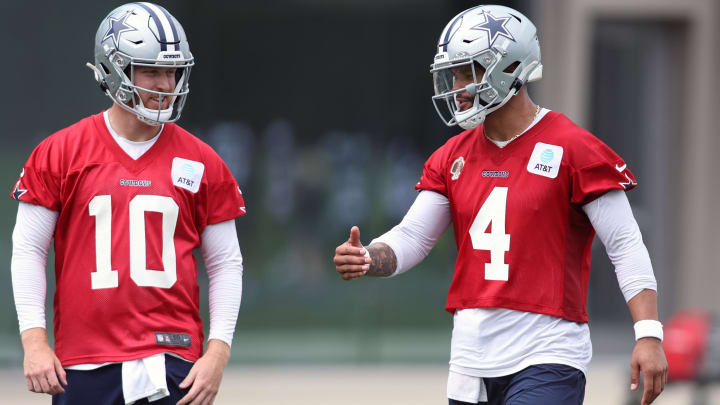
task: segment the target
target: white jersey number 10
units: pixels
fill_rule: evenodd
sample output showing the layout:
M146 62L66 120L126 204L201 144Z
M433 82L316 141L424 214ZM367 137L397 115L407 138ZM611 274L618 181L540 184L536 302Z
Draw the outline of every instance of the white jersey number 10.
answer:
M505 233L506 211L506 204L508 191L508 187L495 187L491 192L477 214L470 228L469 233L471 237L473 248L477 250L489 250L491 259L490 262L485 264L485 280L508 281L509 275L509 265L505 263L504 257L505 253L510 250L510 235ZM491 230L489 233L485 232L491 224Z
M148 287L171 288L177 280L176 267L176 254L174 242L174 237L179 208L173 199L167 196L145 195L137 195L129 203L130 277L139 286ZM91 289L114 288L118 287L118 271L112 269L111 260L111 230L112 216L111 195L98 195L93 198L89 205L89 215L95 217L96 223L95 237L96 255L96 271L91 273ZM162 214L162 261L164 270L160 271L147 269L146 252L145 212L157 212Z

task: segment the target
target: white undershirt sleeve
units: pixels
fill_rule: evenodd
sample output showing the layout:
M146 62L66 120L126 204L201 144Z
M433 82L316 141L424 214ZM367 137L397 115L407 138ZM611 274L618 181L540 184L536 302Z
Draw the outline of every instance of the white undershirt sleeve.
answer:
M48 254L59 212L47 209L43 206L20 202L18 206L18 210L16 222L12 237L13 245L11 263L11 273L14 299L21 333L30 328L46 328L45 310L46 282L45 268Z
M20 202L15 227L13 233L13 250L11 262L11 271L14 297L19 323L20 332L35 327L46 328L45 309L46 284L45 267L48 254L58 216L58 212L36 205ZM208 273L209 285L210 329L208 338L221 340L231 345L240 304L242 288L242 258L233 219L221 223L207 226L202 235L202 253Z
M607 254L614 266L619 285L626 302L645 289L657 290L657 285L648 251L642 240L642 235L633 214L625 192L621 190L611 190L595 200L583 206L583 209L590 220L599 238L605 246Z
M229 220L216 224L206 226L202 233L201 249L209 280L209 302L210 322L208 339L218 339L231 346L241 301L242 289L242 275L243 271L242 258L234 220Z
M394 276L403 273L420 262L426 257L450 224L451 220L449 201L444 195L432 191L424 190L418 194L416 199L401 222L389 231L375 239L370 243L381 242L387 244L395 253L397 260L397 270L391 275Z

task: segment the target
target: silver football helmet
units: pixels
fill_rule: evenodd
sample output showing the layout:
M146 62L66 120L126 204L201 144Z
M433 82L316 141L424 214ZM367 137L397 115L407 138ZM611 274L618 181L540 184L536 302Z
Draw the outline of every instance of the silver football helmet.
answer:
M136 114L139 120L150 125L157 125L178 120L188 96L190 71L194 62L184 30L178 21L163 7L146 2L124 4L110 12L101 23L95 36L95 64L86 64L92 69L101 88L111 99L123 108ZM134 84L135 70L137 66L146 66L168 68L176 68L176 87L170 92L163 92L140 87ZM167 108L151 109L144 106L138 90L157 95L161 107L165 98L170 98Z
M431 69L433 76L435 95L431 98L440 117L447 126L458 125L464 129L472 129L481 124L487 115L503 106L526 83L538 80L542 77L542 65L540 61L540 49L535 26L527 17L513 9L507 7L494 5L482 5L461 12L450 21L442 32ZM471 68L473 82L461 88L455 88L455 78L453 70ZM461 110L458 95L466 91L474 97L471 107ZM484 76L478 66L484 68Z

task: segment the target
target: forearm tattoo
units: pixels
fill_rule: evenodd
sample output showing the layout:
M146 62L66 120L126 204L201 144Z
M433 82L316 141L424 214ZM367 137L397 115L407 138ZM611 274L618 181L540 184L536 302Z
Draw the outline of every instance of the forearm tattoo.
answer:
M371 245L366 248L368 251L372 260L370 267L366 275L370 276L387 277L393 274L397 267L397 258L391 247L384 243L379 242Z

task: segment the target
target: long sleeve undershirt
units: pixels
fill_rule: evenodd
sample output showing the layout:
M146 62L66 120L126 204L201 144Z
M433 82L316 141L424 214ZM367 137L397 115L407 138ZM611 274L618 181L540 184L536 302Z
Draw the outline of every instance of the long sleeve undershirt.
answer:
M649 256L625 193L619 190L612 190L595 200L585 205L583 209L604 246L609 257L614 266L619 285L626 302L644 289L656 290L657 286ZM393 275L401 274L417 264L425 258L450 224L451 217L449 200L441 194L425 190L420 193L401 222L389 231L372 241L385 243L393 249L397 259L397 269Z
M59 213L41 206L20 202L16 223L13 233L13 250L11 264L13 291L18 316L20 332L35 327L46 328L45 309L46 283L45 269L47 257ZM234 219L205 227L201 236L201 249L209 280L209 297L210 323L208 339L217 339L231 345L241 300L242 286L242 258L237 236Z

